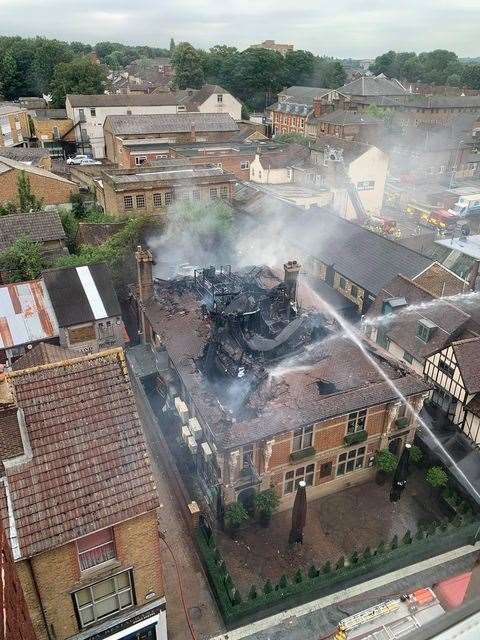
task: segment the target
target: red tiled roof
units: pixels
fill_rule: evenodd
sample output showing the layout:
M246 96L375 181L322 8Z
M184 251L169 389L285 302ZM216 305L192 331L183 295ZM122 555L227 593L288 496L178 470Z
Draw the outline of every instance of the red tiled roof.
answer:
M8 374L18 404L23 410L33 456L30 462L6 470L21 557L29 556L66 543L76 538L155 509L158 505L145 442L126 368L123 351L118 348L91 356L84 356L59 363L48 364ZM6 514L3 508L4 523L7 529Z

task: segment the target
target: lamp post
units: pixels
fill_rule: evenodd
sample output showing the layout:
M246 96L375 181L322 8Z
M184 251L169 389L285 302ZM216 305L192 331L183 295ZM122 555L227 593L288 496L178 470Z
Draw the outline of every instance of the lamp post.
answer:
M299 483L292 511L292 524L289 536L289 544L303 543L303 530L305 526L307 509L306 490L306 483L303 479Z
M409 467L410 454L411 444L407 443L405 446L394 473L390 495L390 501L395 502L399 500L403 491L406 486Z

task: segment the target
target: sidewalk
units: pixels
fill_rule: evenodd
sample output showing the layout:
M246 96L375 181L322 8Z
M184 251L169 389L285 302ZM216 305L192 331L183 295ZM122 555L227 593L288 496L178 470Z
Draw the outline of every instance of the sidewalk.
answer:
M224 627L211 593L202 567L196 553L193 541L186 526L180 511L162 460L159 439L157 433L158 426L144 395L137 387L138 379L132 381L138 409L149 449L156 484L160 502L159 517L160 529L165 531L166 539L172 550L179 568L187 609L198 640L204 640L223 631ZM165 544L160 541L167 608L167 623L169 640L191 640L192 636L188 626L182 602L175 564Z

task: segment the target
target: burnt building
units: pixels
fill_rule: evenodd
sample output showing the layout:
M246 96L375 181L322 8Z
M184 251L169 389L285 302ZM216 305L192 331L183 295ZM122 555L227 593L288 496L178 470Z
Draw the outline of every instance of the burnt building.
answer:
M138 309L143 340L151 344L156 356L158 374L154 384L161 422L190 458L190 467L202 492L205 503L219 517L227 504L239 500L250 509L256 492L273 487L281 499L281 508L291 507L298 482L305 480L309 499L371 479L374 452L385 447L399 454L405 443L413 439L416 426L415 417L399 400L398 392L381 376L386 375L417 409L429 387L420 378L372 352L373 362L366 357L364 351L340 334L322 303L299 277L300 265L293 260L285 264L283 277L267 267L255 267L235 272L228 266L199 269L191 276L167 280L152 280L152 253L139 247L137 256L139 283L131 289Z

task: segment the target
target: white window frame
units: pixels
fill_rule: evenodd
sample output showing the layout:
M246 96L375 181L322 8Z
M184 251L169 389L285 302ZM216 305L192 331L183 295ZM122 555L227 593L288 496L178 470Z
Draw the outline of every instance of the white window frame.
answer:
M134 593L132 575L131 570L119 572L107 578L88 585L72 593L76 610L81 628L87 628L103 620L115 615L119 612L134 606ZM111 594L95 600L94 594L93 590L95 586L112 579L114 580L115 587L115 591ZM100 616L96 615L95 605L113 598L117 598L118 606L115 610L108 614ZM78 594L86 590L90 590L90 602L87 604L79 605ZM93 620L89 622L84 622L82 618L82 612L88 609L91 609L93 614ZM127 574L128 578L128 587L118 587L118 576ZM125 593L130 593L130 603L126 605L122 606L118 597Z
M368 409L364 409L353 412L351 412L347 415L347 419L346 436L366 429L366 424L368 412Z
M138 155L134 157L135 159L135 164L136 166L140 166L146 162L147 160L147 156L141 155L142 156Z
M309 425L295 430L292 433L291 452L301 451L310 447L313 446L314 430L314 425Z
M306 482L307 486L312 486L314 485L316 469L316 462L305 464L292 469L287 470L284 475L282 490L284 496L292 494L297 490L299 482L303 480Z

